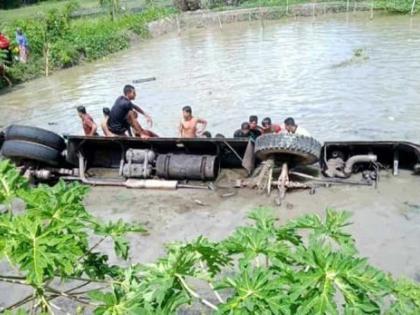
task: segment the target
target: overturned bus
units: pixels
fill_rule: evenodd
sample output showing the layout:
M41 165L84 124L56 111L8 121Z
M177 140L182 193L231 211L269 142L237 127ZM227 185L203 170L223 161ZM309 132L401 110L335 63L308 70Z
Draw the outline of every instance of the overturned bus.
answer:
M239 187L245 186L262 188L270 191L272 185L284 190L288 188L308 188L293 181L289 175L308 181L336 183L350 183L353 173L363 173L361 181L371 183L377 180L379 170L390 170L396 176L400 168L409 169L415 174L420 172L420 145L403 141L341 141L327 142L322 145L316 140L310 137L284 134L272 134L262 135L253 142L247 139L227 138L155 138L145 139L125 137L75 136L71 135L63 137L50 131L35 127L20 125L11 125L0 133L0 152L3 157L12 160L23 174L35 182L52 182L59 179L79 181L91 185L123 186L134 188L166 188L193 187L188 181L208 182L215 181L221 170L245 168L247 176L241 183L235 183ZM319 174L314 176L296 170L308 165L319 170ZM106 170L106 176L97 176L98 170Z

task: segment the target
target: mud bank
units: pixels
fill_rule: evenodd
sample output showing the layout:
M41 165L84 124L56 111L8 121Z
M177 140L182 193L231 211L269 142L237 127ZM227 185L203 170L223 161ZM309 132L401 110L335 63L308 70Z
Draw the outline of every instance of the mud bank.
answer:
M371 9L368 4L354 2L351 7L347 7L345 3L341 2L337 3L311 3L299 5L276 7L264 7L244 9L238 9L222 11L199 10L192 12L186 12L179 15L174 15L148 24L148 29L152 39L174 31L180 32L183 30L195 28L217 27L222 28L224 24L228 24L238 22L261 20L274 20L286 17L307 17L338 13L348 12L367 11Z
M145 222L149 232L148 236L131 235L132 253L130 263L152 262L164 253L164 243L176 241L187 241L203 235L213 240L220 240L226 237L238 226L245 224L247 213L257 207L272 207L278 216L280 222L285 222L290 219L308 213L318 213L323 215L327 207L353 212L353 224L348 228L355 238L361 255L369 258L371 263L396 276L404 276L420 280L420 246L418 242L420 235L420 196L417 192L420 184L420 177L411 175L407 171L396 177L387 174L383 175L378 188L366 187L335 186L328 188L319 188L313 196L306 191L296 191L287 195L285 203L280 207L274 207L275 194L269 197L247 189L237 190L237 195L229 198L220 197L227 191L207 191L187 190L169 191L135 190L93 187L86 201L87 208L95 215L105 220L113 220L122 219L129 222L136 221ZM103 249L111 253L111 244L105 244Z

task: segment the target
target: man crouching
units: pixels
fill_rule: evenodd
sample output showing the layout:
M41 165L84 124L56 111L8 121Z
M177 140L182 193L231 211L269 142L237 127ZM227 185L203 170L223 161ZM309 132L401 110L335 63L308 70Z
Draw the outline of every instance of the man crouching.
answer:
M150 116L143 111L140 107L136 105L132 102L136 97L136 92L134 87L130 85L126 85L123 90L123 95L117 98L110 112L107 124L110 132L118 136L126 136L128 131L128 135L132 136L131 127L134 131L134 134L142 138L149 138L153 135L156 136L156 135L142 128L137 119L137 113L138 113L144 116L149 124L152 125L152 120Z

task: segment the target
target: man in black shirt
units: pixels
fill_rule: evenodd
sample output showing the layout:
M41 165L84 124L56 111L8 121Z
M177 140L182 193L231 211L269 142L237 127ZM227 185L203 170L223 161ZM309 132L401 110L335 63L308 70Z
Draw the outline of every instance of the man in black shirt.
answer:
M241 129L236 130L234 134L234 138L246 138L254 140L259 136L261 135L261 132L257 129L251 129L250 123L246 122L243 122L241 125Z
M144 112L141 108L131 102L136 98L136 92L134 87L130 85L126 85L123 91L124 95L117 98L110 112L107 124L109 129L113 134L122 136L126 135L127 130L131 136L131 127L134 129L135 133L145 138L150 137L144 133L144 129L140 125L137 120L137 116L135 112L136 111L141 114L144 115L150 125L152 124L152 120L150 116Z

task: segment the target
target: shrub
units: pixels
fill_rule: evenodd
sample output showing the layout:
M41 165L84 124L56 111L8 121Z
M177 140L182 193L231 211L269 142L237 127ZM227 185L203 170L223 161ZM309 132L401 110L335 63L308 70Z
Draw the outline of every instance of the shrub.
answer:
M346 231L350 217L349 213L327 209L324 217L308 214L282 225L278 224L270 209L259 208L250 213L251 224L239 227L225 240L213 242L201 236L189 243L175 243L168 245L166 255L155 262L147 265L137 264L127 267L109 265L107 256L97 250L97 244L108 238L113 240L116 254L126 260L129 255L129 244L123 237L128 232L145 232L140 226L119 222L103 224L91 216L82 205L87 188L77 184L69 185L62 182L53 187L41 186L32 189L9 162L4 161L0 163L0 205L4 206L0 218L0 257L19 270L19 275L0 275L0 281L31 287L34 293L9 309L35 301L36 311L53 314L54 299L60 297L92 306L95 314L174 314L194 303L200 303L214 313L225 314L420 314L420 285L407 279L398 280L370 265L365 258L359 257L353 237ZM26 210L19 214L15 213L14 198L21 198L26 203ZM194 289L193 284L207 285L209 290L205 296ZM66 291L60 291L54 278L66 282L69 287ZM89 247L89 237L93 234L102 237L95 245ZM79 289L92 283L101 283L101 289ZM72 279L84 279L82 284L71 283Z
M72 2L62 10L53 9L44 14L39 14L30 19L17 20L5 27L6 33L10 38L14 38L16 26L22 28L29 41L30 60L25 66L18 63L13 64L10 69L10 75L15 82L25 81L40 75L47 70L65 68L78 64L85 59L89 61L101 58L112 53L128 48L130 43L130 32L147 38L147 31L146 24L174 12L170 9L151 7L137 14L127 14L112 22L108 17L90 18L84 18L76 20L70 20L70 15L78 7Z

